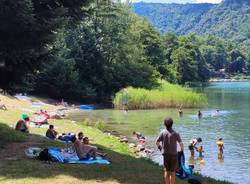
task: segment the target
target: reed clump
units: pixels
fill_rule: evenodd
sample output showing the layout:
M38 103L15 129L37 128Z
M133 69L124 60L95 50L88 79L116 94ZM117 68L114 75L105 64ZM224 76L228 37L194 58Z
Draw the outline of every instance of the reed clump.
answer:
M182 87L178 85L171 84L165 81L160 81L160 85L158 88L149 90L142 88L135 88L131 87L125 88L117 92L113 100L113 105L114 103L115 108L120 109L130 110L141 109L155 109L157 108L178 107L182 106L184 108L194 108L203 106L207 103L206 98L202 95L197 93L186 87Z

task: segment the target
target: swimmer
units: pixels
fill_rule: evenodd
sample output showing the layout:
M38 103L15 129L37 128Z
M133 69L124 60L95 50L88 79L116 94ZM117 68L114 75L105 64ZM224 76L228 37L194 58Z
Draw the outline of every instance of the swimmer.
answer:
M219 114L219 109L216 109L216 111L211 113L211 117L218 116Z
M218 158L221 159L223 158L224 148L224 143L223 138L219 138L216 143L218 147Z

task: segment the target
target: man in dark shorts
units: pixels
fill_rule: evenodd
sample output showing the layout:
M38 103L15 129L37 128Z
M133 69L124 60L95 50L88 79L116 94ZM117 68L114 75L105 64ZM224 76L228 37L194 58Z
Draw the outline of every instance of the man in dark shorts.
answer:
M157 145L159 150L161 151L163 148L163 154L165 171L164 175L165 179L165 184L174 184L175 182L175 174L178 164L177 144L177 141L179 144L182 152L184 149L184 145L182 142L180 135L172 129L173 122L172 118L166 118L164 121L164 122L166 129L163 130L158 137L156 141L156 145Z

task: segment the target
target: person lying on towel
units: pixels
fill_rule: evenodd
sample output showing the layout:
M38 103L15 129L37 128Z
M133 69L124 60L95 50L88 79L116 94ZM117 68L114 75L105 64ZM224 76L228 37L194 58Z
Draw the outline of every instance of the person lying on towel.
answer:
M88 145L81 142L82 141L78 139L74 136L72 139L72 141L74 145L74 149L76 150L77 155L81 161L83 159L88 159L89 157L93 157L93 159L96 159L97 152L97 148L94 146Z

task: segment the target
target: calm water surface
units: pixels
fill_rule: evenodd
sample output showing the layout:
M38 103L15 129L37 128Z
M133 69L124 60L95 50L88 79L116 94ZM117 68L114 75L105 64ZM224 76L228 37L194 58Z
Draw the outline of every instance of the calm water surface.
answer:
M75 112L71 115L74 120L83 120L86 116L93 120L101 119L107 122L108 129L116 130L129 137L133 131L140 131L146 136L148 143L148 147L156 149L154 143L156 137L163 127L162 122L164 118L168 116L173 117L175 122L174 129L180 132L185 145L185 154L187 163L195 164L195 170L204 175L212 177L217 179L230 181L234 183L239 183L250 184L250 97L250 82L222 82L218 83L212 83L207 87L199 90L207 96L208 104L205 108L201 109L204 116L199 122L195 115L198 109L185 109L183 117L179 118L176 109L146 110L129 111L128 113L116 110L96 110L89 112L79 111L81 112ZM201 165L198 158L190 159L190 154L187 147L189 140L194 137L202 137L203 141L203 146L205 151L204 156L205 164ZM223 137L225 142L224 159L218 161L217 154L216 138ZM162 158L160 153L156 150L151 157L154 161L162 164ZM216 113L216 109L220 109L219 114Z

